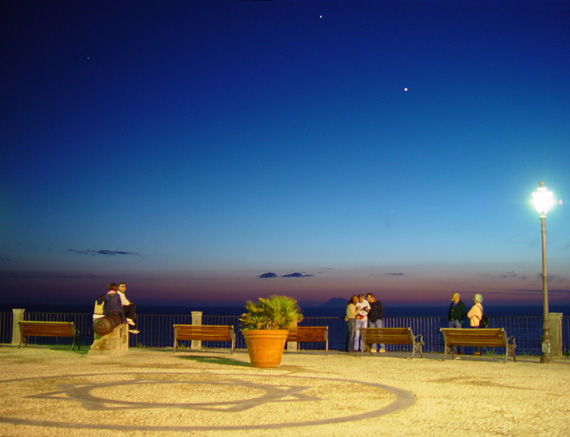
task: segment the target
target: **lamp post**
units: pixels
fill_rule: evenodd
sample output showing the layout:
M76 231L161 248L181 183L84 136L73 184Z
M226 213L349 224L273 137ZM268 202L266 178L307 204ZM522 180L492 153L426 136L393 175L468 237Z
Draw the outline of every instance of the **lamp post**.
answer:
M539 215L541 223L542 251L542 283L543 305L543 331L541 343L541 353L540 363L551 363L550 336L550 329L548 301L547 276L546 248L545 225L546 214L555 203L554 194L545 187L543 182L539 182L539 186L536 191L532 193L532 198L534 206Z

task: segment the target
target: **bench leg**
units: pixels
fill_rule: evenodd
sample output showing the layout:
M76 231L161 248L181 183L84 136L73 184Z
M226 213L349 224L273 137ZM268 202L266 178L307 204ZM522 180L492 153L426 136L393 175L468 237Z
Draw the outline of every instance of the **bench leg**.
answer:
M77 345L78 350L81 350L80 341L80 331L77 331L74 335L73 339L72 350L73 351Z
M509 352L510 352L513 358L514 362L516 362L515 346L511 344L512 345L508 345L507 350Z
M417 347L421 357L423 358L424 357L423 346L421 343L415 343L417 344L413 347Z
M448 353L449 351L452 355L452 359L453 357L453 353L451 349L446 342L444 345L444 354L442 360L443 361L445 361Z
M78 350L80 350L80 346L78 342L78 336L74 334L72 346L72 351L75 350L76 345L78 348Z

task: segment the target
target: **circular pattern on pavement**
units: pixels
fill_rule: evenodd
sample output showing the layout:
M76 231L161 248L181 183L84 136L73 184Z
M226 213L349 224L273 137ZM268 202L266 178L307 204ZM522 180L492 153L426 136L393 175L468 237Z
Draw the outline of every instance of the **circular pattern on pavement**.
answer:
M408 391L370 382L294 375L265 375L246 373L207 373L203 372L169 373L148 372L148 373L85 374L17 379L0 382L0 396L15 400L1 412L0 423L55 427L109 429L129 431L144 430L159 431L163 430L180 431L249 429L267 429L330 424L366 419L400 411L414 404L415 396Z

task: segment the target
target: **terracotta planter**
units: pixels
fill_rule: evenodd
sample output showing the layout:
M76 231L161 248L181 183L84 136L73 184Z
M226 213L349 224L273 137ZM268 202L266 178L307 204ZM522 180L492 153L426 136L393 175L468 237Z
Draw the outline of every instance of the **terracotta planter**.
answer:
M278 367L281 362L286 340L288 334L288 330L246 330L242 332L246 342L251 365L255 367Z

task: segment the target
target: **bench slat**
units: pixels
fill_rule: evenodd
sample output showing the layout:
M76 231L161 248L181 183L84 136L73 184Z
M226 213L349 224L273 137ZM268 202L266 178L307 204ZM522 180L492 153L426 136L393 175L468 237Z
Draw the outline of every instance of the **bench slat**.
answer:
M423 352L422 348L424 344L422 335L417 335L415 336L411 328L407 327L408 328L361 328L360 330L363 344L367 346L370 353L371 353L371 345L380 343L383 344L408 345L412 345L412 351L411 358L413 358L416 351L418 351L423 359Z
M231 353L233 354L235 347L235 336L234 327L231 325L186 325L177 324L173 325L174 331L174 351L178 350L178 340L197 341L231 341Z
M290 329L286 340L287 342L306 343L325 343L325 351L328 355L328 326L299 326L291 330Z
M76 332L74 322L59 322L37 321L19 321L21 335L20 348L23 341L26 347L28 346L27 337L65 337L74 338L72 346L73 351L76 345L80 350L79 337L79 331Z
M496 347L505 348L505 357L504 362L508 360L509 353L513 356L513 360L516 362L515 350L516 346L514 337L507 337L504 328L481 328L477 329L461 328L440 328L444 342L444 352L443 361L449 352L454 359L453 346L460 346L485 347Z

